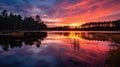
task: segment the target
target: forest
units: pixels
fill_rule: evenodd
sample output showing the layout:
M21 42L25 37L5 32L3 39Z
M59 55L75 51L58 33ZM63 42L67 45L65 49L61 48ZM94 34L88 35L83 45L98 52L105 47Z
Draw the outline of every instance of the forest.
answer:
M118 20L110 21L96 22L91 22L83 24L79 27L81 27L80 30L110 30L110 31L114 30L118 31L116 30L120 30L120 19Z
M72 27L72 28L69 26L60 26L48 28L48 30L70 30L75 31L73 30L82 31L119 31L120 29L120 20L115 20L113 21L105 21L101 22L103 21L97 22L91 22L85 23L81 25Z
M44 24L39 15L36 15L35 19L31 17L24 17L24 19L21 15L17 15L12 13L8 13L8 11L7 10L3 10L2 12L1 10L0 19L0 31L19 31L24 30L24 31L28 30L26 31L37 30L44 30L48 27L46 26L48 25Z

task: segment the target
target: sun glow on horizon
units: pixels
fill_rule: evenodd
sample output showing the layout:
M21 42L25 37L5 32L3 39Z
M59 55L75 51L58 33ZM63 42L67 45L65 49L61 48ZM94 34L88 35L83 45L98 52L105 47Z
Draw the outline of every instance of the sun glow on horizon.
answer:
M73 23L68 26L78 27L82 24L80 23Z
M47 22L60 22L62 20L60 19L51 19L43 18L41 19Z

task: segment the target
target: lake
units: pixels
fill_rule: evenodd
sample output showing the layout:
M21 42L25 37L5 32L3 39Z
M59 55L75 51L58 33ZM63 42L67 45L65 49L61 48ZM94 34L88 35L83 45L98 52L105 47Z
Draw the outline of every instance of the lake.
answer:
M35 32L37 31L32 32L26 31L28 32L11 32L7 33L3 32L0 33L0 67L120 67L120 32L110 31L111 32L105 31L88 31L51 31Z

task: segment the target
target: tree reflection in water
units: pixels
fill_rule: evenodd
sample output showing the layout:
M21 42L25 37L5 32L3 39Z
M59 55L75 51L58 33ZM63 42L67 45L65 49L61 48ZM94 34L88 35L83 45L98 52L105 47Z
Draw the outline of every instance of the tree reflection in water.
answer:
M57 32L57 33L54 34L58 34L69 37L73 39L73 38L76 39L83 38L81 39L90 40L103 41L108 41L118 43L120 43L119 39L120 39L119 33L99 33L85 32L60 32L62 33Z
M55 35L65 36L65 40L70 42L65 44L64 46L63 44L65 43L62 41L58 41L62 44L58 45L60 44L58 43L54 45L54 40L55 40L54 38L56 37L50 36L51 37L50 39L48 34L48 40L46 39L48 41L45 41L45 42L47 46L48 47L43 49L46 50L48 50L49 55L50 54L52 55L52 53L56 55L56 53L54 51L51 51L50 50L51 47L51 49L52 50L54 49L52 47L55 46L57 47L62 46L62 47L68 45L66 46L68 46L68 49L66 49L65 47L66 52L68 50L68 53L65 53L65 51L61 51L61 48L60 50L61 52L57 51L59 52L55 51L59 54L58 55L62 54L64 58L65 57L65 55L68 60L67 60L65 64L67 65L69 65L70 64L66 64L68 62L69 62L76 65L76 67L80 65L80 66L83 65L79 63L83 63L78 61L82 59L83 59L85 63L86 64L84 65L88 65L86 63L89 63L90 62L96 65L96 64L101 65L98 67L102 67L102 66L104 63L105 62L105 67L120 67L120 41L119 43L120 38L119 34L115 33L99 33L83 32L55 32ZM45 32L21 32L24 34L20 36L13 36L9 35L5 36L4 34L4 36L0 36L0 45L3 49L7 51L7 50L12 49L17 47L21 47L23 46L22 43L24 43L26 45L34 45L32 44L36 45L36 47L40 47L41 41L43 40L47 37L47 33ZM99 46L104 45L106 47L108 47L108 52L105 52L106 56L104 57L103 57L102 52L104 52L104 49L101 49L100 51L96 48L95 50L86 52L83 51L83 52L80 50L85 50L87 51L87 48L86 49L82 47L84 46L82 45L86 45L84 47L88 47L90 46L94 48L94 46L95 45L96 45L98 45L93 43L93 42L96 42L94 41L100 42L100 43L103 41L111 42L108 45L100 44L101 45ZM100 60L95 58L99 58L100 55L100 59L102 59L104 60L105 57L105 59L107 61L102 61L104 62L98 61ZM39 53L37 58L35 54L36 59L35 60L42 57L39 57L43 55L40 54ZM44 54L45 59L48 58L48 55L46 52L47 58ZM102 62L98 64L97 61ZM95 60L95 62L90 61L93 60ZM84 44L83 42L85 41L86 43ZM36 52L38 50L35 48ZM87 43L89 42L86 41L91 41L91 42ZM50 41L52 42L50 45ZM71 47L72 45L72 49L71 51ZM34 56L32 55L30 54L30 56ZM101 53L101 54L97 54L99 53ZM59 59L61 59L60 56ZM66 44L71 44L69 45ZM100 47L103 48L105 47ZM110 51L109 49L110 46ZM77 52L80 51L82 52ZM52 34L54 34L53 32ZM59 38L58 40L60 40ZM32 50L34 50L33 48ZM91 48L90 50L92 50ZM49 53L49 52L50 51L51 52ZM96 52L98 51L98 53ZM48 60L50 59L46 59ZM91 60L89 60L90 58ZM64 43L61 43L62 42ZM91 44L88 43L91 43ZM92 45L93 44L95 44L93 45ZM97 53L94 53L95 52Z
M80 43L78 42L80 42L79 38L81 38L86 40L90 40L93 41L91 40L100 41L108 41L112 43L114 43L109 45L110 47L110 49L107 53L106 51L107 55L106 53L107 56L105 64L105 67L120 67L120 35L119 37L120 34L118 33L93 33L83 32L85 33L81 32L82 33L78 32L79 33L75 32L63 32L61 33L55 33L57 34L65 36L72 38L72 45L74 50L78 50L79 52L80 47Z
M111 45L111 48L109 52L108 51L108 56L106 60L106 67L120 67L120 44L117 45L119 46L115 45Z
M2 50L9 51L7 50L15 48L20 47L18 48L22 47L22 44L24 41L25 45L31 45L35 44L37 46L35 47L40 47L41 41L45 39L47 37L47 33L45 32L21 32L24 34L22 36L18 36L8 35L0 35L0 46L4 49ZM19 35L19 34L18 33L18 35Z
M79 51L80 49L80 43L79 34L74 32L60 32L62 33L57 32L57 33L54 34L59 34L60 35L69 37L71 40L70 41L72 45L71 44L72 48L76 51Z
M79 41L78 39L74 39L73 46L74 44L74 50L78 50L78 52L80 48Z

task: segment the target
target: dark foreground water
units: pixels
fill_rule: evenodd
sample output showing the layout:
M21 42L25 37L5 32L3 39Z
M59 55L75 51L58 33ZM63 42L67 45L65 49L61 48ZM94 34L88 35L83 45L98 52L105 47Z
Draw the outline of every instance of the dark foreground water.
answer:
M120 34L117 32L77 32L73 31L69 32L57 32L59 31L55 32L54 31L52 32L18 32L0 33L0 67L120 67Z

